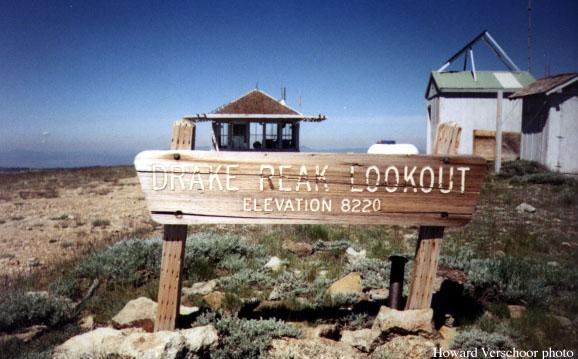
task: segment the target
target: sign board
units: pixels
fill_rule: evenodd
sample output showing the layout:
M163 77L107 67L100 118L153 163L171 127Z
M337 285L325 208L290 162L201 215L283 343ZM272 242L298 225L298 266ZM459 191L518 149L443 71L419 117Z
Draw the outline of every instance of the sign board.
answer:
M474 212L486 169L485 160L479 157L465 156L380 155L368 154L242 152L226 152L174 150L170 151L144 151L135 158L135 165L153 220L162 224L240 223L248 224L317 223L356 224L408 224L438 226L459 226L467 223Z

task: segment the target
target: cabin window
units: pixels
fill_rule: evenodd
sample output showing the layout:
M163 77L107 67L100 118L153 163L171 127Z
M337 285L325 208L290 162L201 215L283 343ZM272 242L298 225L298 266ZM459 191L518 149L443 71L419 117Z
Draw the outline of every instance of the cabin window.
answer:
M278 124L276 123L269 123L265 124L265 134L266 132L265 140L265 144L264 148L267 149L277 149L278 147Z
M252 150L261 150L263 147L263 130L264 124L262 123L256 123L254 122L250 124L250 145Z
M247 128L248 124L244 123L232 123L232 149L249 149Z
M294 125L293 123L284 123L282 128L282 148L285 149L291 149L295 147L293 139Z
M227 123L221 123L220 126L220 148L228 148L229 140L229 124Z

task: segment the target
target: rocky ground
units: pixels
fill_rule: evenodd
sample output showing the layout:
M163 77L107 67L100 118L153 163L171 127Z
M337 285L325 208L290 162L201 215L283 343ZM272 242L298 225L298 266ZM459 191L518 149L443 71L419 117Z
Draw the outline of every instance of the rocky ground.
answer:
M133 169L129 166L115 168L97 168L70 170L57 170L17 173L0 173L0 276L10 276L27 274L33 271L52 268L57 264L119 239L152 232L156 226L149 219L142 193Z
M112 231L107 238L94 236L102 245L79 246L88 250L63 264L52 266L48 259L43 270L6 281L0 299L0 357L179 358L430 358L433 350L512 349L578 351L578 184L572 179L546 172L530 163L516 163L506 166L502 177L488 176L474 221L464 229L448 231L444 242L431 310L396 311L388 308L389 255L402 255L411 260L406 264L404 301L417 237L416 228L387 226L209 226L191 227L185 254L182 305L178 331L153 333L160 262L161 241L152 224L134 222L134 228L144 228L142 238L117 241ZM120 171L110 193L124 196L125 208L142 204L131 174ZM90 202L94 197L107 201L108 195L86 194L86 203L78 213L80 218L109 219L108 229L123 221L130 223L129 211L117 221L109 212L97 212L100 204ZM53 201L69 193L83 194L81 187L63 187ZM11 200L1 204L15 206L21 189L8 190ZM13 220L0 226L1 231L20 224ZM86 181L105 181L93 172ZM47 205L43 217L54 216ZM60 183L72 183L76 175ZM36 230L17 227L24 233ZM87 231L89 238L100 230ZM59 221L75 221L65 217Z

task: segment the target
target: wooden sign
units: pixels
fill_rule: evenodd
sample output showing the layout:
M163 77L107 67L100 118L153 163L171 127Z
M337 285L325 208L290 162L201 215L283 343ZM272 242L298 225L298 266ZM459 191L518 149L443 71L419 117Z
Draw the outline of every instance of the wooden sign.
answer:
M144 151L135 158L135 165L153 220L163 224L247 223L301 223L380 224L410 224L436 226L460 226L468 222L473 214L485 173L485 160L479 157L465 156L378 155L370 154L296 153L238 152L216 152L181 150L167 151Z

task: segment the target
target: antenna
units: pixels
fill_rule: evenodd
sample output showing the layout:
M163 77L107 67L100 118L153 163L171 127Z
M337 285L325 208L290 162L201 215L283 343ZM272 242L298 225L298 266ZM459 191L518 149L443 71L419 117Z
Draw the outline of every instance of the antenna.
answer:
M528 59L528 72L532 73L531 72L532 63L531 62L531 41L532 21L532 0L528 0L528 28L527 49L528 55L527 53Z
M258 91L259 87L259 82L256 82L255 89L257 89Z
M301 112L302 102L302 97L300 93L298 100L299 109Z

